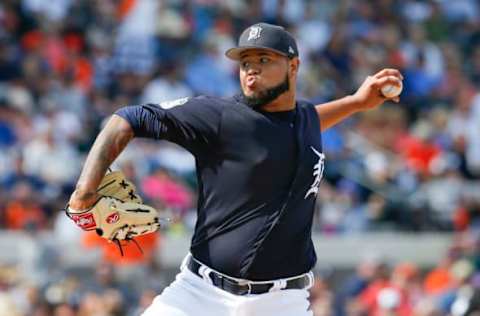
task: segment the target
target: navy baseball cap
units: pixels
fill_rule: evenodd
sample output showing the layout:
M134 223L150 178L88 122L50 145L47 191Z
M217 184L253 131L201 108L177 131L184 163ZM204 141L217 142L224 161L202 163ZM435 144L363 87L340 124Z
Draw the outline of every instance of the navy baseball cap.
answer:
M235 60L239 60L242 52L251 49L264 49L272 51L285 56L289 58L298 57L298 50L296 42L292 35L281 26L265 23L257 23L244 30L239 39L238 46L227 50L225 54L228 58Z

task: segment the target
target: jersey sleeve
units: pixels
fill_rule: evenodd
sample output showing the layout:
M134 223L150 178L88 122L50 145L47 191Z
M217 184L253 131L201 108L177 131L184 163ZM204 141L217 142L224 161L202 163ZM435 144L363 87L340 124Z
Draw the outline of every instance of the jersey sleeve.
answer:
M210 147L218 142L218 133L221 116L221 106L211 97L198 97L180 100L176 106L166 109L157 104L151 104L128 106L119 109L115 113L128 121L132 128L136 137L159 139L167 140L175 143L194 153Z

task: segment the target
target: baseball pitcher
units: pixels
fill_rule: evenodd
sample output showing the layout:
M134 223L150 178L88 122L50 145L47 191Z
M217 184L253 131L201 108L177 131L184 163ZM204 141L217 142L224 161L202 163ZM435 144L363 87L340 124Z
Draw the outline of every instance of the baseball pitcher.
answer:
M322 148L321 132L357 112L374 108L388 100L399 101L397 94L386 98L380 91L387 85L401 87L402 75L396 69L385 69L367 78L354 94L323 104L316 105L296 98L296 82L300 61L296 40L283 27L260 22L247 28L241 35L237 46L228 50L225 56L238 62L241 94L226 98L202 96L177 100L175 107L164 109L155 104L122 107L114 114L98 136L88 156L75 190L70 199L67 213L82 229L94 230L101 236L119 243L156 230L161 222L156 210L143 204L132 183L119 174L107 173L109 166L135 136L166 140L179 144L195 156L199 187L198 198L198 217L189 253L185 257L175 281L156 297L143 316L190 316L259 315L292 316L313 315L309 309L308 290L313 284L312 270L317 259L311 237L311 230L315 201L324 168L325 158Z

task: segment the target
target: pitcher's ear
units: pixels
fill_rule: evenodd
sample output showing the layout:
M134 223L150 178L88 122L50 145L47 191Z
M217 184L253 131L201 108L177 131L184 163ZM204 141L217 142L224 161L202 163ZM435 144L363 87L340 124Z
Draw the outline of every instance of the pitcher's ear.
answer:
M289 67L290 73L294 74L298 73L298 70L300 65L300 61L298 57L293 57L295 58L289 59Z

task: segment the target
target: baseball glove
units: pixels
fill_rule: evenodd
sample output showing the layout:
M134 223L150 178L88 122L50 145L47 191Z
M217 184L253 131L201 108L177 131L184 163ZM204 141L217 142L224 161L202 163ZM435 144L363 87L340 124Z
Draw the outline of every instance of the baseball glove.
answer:
M123 251L121 245L121 241L132 241L138 246L133 237L154 232L162 225L157 210L147 205L143 204L142 200L136 192L136 188L134 184L126 179L124 175L121 171L114 171L106 174L102 180L97 192L100 196L93 206L87 209L81 210L74 210L67 205L65 210L68 217L74 221L76 225L86 231L95 230L98 235L108 240L116 243L123 256Z

